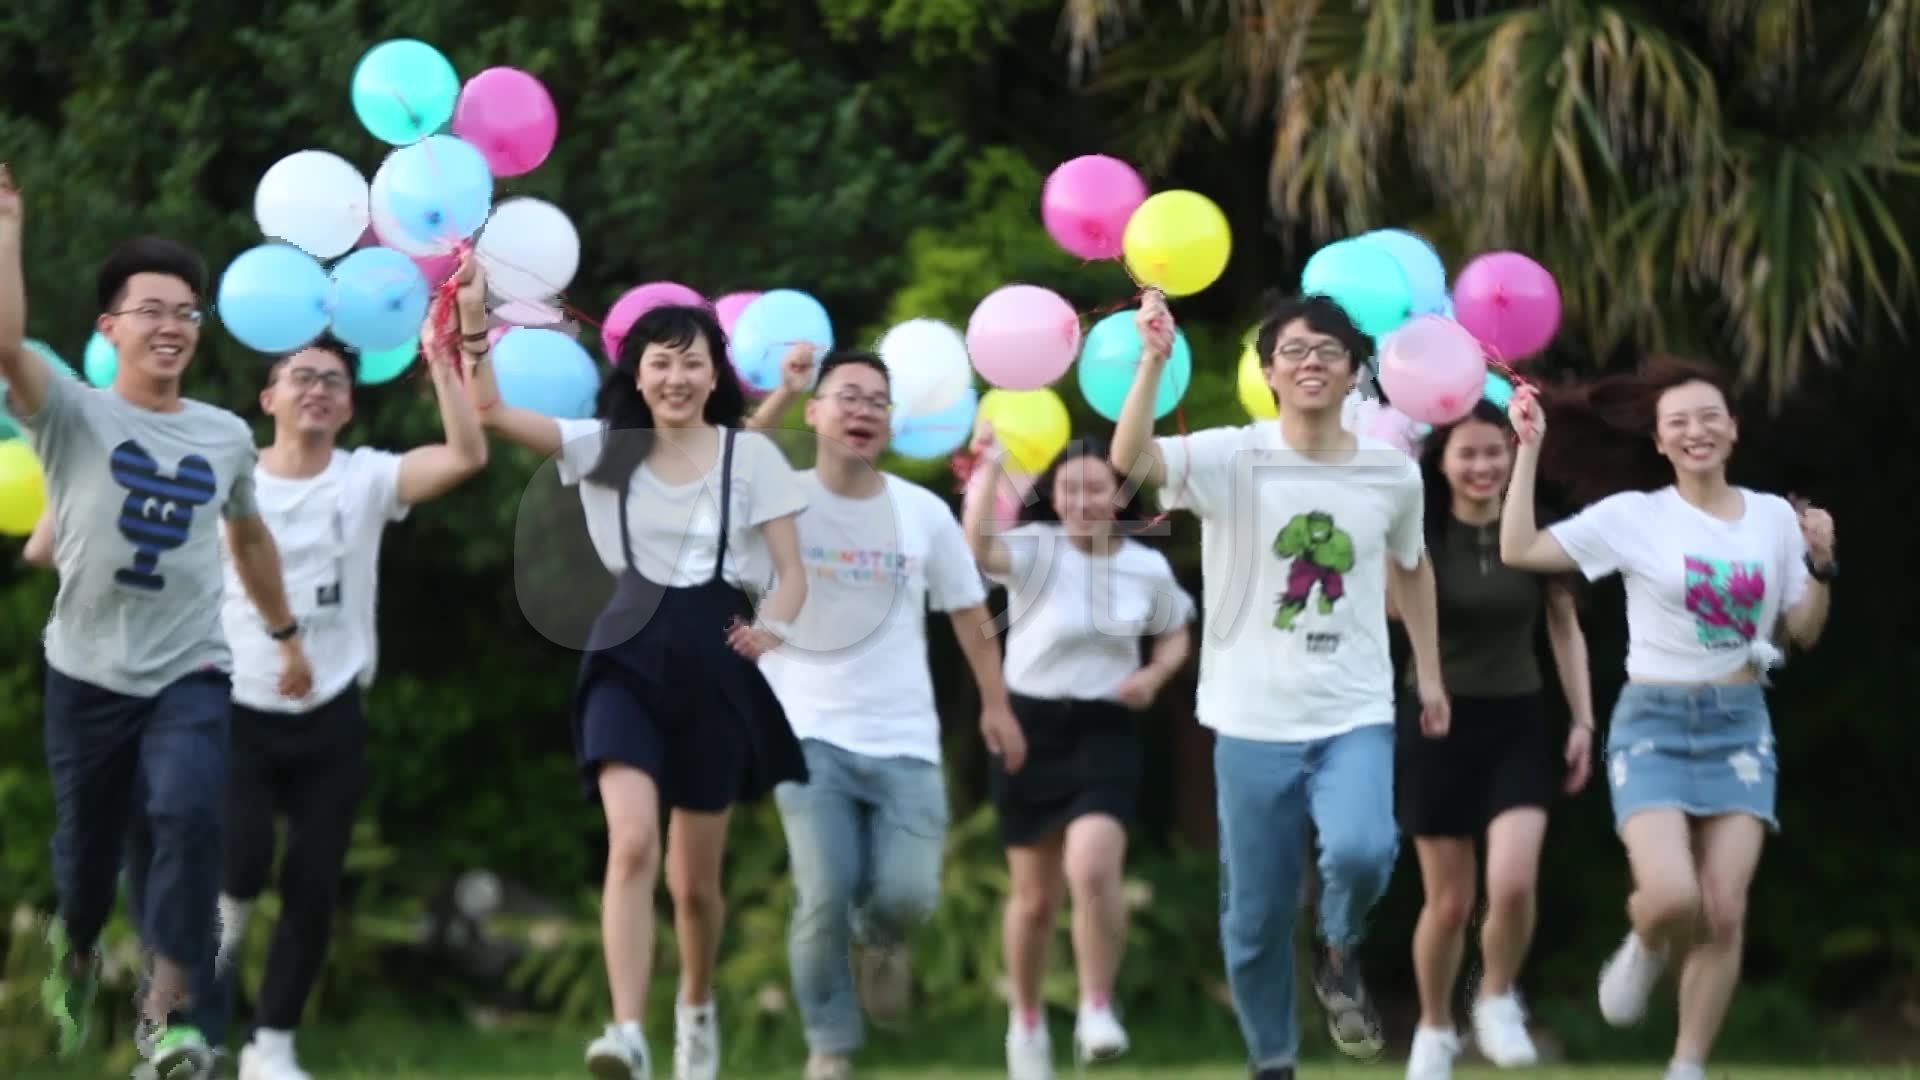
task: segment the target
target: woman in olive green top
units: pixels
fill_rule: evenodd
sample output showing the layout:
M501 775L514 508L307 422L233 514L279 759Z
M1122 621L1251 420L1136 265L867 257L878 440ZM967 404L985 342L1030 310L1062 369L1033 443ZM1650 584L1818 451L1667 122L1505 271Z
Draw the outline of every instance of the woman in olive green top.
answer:
M1473 1013L1475 1041L1484 1056L1500 1067L1530 1064L1537 1059L1513 985L1533 931L1536 874L1550 806L1558 790L1579 791L1588 777L1593 719L1585 642L1568 583L1507 568L1498 555L1499 518L1513 456L1513 440L1502 412L1483 400L1467 418L1431 434L1421 458L1427 496L1427 546L1436 577L1443 678L1452 698L1452 724L1444 737L1423 736L1415 708L1398 723L1396 774L1400 823L1415 842L1426 897L1412 944L1423 1012L1410 1055L1407 1080L1447 1080L1461 1045L1452 1018L1452 996L1464 948L1464 931L1475 906L1476 838L1486 836L1488 911L1481 935L1484 971ZM1543 615L1573 722L1563 747L1550 728L1535 649L1535 632ZM1401 699L1417 707L1415 694Z

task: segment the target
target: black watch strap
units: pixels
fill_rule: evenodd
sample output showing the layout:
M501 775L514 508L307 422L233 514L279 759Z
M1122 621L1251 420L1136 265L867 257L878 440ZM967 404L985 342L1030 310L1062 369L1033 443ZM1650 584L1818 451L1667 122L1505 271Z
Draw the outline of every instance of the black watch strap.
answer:
M1815 580L1824 584L1830 583L1838 576L1838 565L1837 560L1829 559L1823 563L1815 561L1812 556L1808 555L1805 560L1806 566L1810 576Z
M269 637L276 642L283 642L289 640L297 634L299 629L299 625L296 620L282 628L269 631Z

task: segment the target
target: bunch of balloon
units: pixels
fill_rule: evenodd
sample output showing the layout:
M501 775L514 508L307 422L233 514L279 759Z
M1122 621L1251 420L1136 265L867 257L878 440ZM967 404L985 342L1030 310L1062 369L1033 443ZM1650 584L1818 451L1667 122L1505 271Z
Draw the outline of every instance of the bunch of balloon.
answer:
M874 350L888 369L893 411L890 420L892 452L913 459L932 459L947 456L964 447L974 430L979 396L974 388L965 340L954 327L934 319L913 319L892 327L880 339Z

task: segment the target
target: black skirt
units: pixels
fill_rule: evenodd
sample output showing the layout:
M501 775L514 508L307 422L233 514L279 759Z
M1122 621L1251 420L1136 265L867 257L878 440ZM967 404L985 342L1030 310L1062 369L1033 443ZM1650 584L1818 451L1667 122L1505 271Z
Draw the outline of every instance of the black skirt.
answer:
M1034 846L1060 833L1079 816L1104 813L1128 827L1134 820L1144 773L1139 715L1115 702L1066 699L1038 699L1013 694L1012 707L1024 733L1028 754L1021 770L1008 774L998 757L990 758L989 786L1006 847Z
M1517 808L1550 808L1564 779L1565 770L1555 732L1549 726L1543 695L1532 693L1508 697L1457 697L1452 700L1449 734L1439 739L1428 738L1419 730L1419 704L1416 694L1402 695L1396 735L1397 816L1406 834L1417 837L1478 837L1498 815Z

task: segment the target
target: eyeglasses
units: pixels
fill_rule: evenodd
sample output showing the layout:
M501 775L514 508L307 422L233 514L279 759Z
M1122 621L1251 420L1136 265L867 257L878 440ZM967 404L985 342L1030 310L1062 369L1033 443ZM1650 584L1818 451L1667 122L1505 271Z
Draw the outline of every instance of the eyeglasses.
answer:
M1323 341L1312 345L1299 341L1290 341L1281 344L1276 351L1278 356L1289 361L1299 361L1305 359L1309 353L1315 354L1325 363L1345 362L1351 355L1348 348L1336 341Z
M133 308L107 312L113 316L135 316L147 322L159 322L170 317L193 326L200 326L204 318L204 312L198 308L187 305L182 305L169 309L158 303L145 303Z
M349 386L349 379L339 371L318 371L314 369L301 367L288 370L287 376L290 383L298 390L307 390L317 384L330 393L339 393Z
M864 394L852 389L844 389L828 396L843 409L853 411L863 406L879 413L890 413L893 407L889 397L884 394Z

